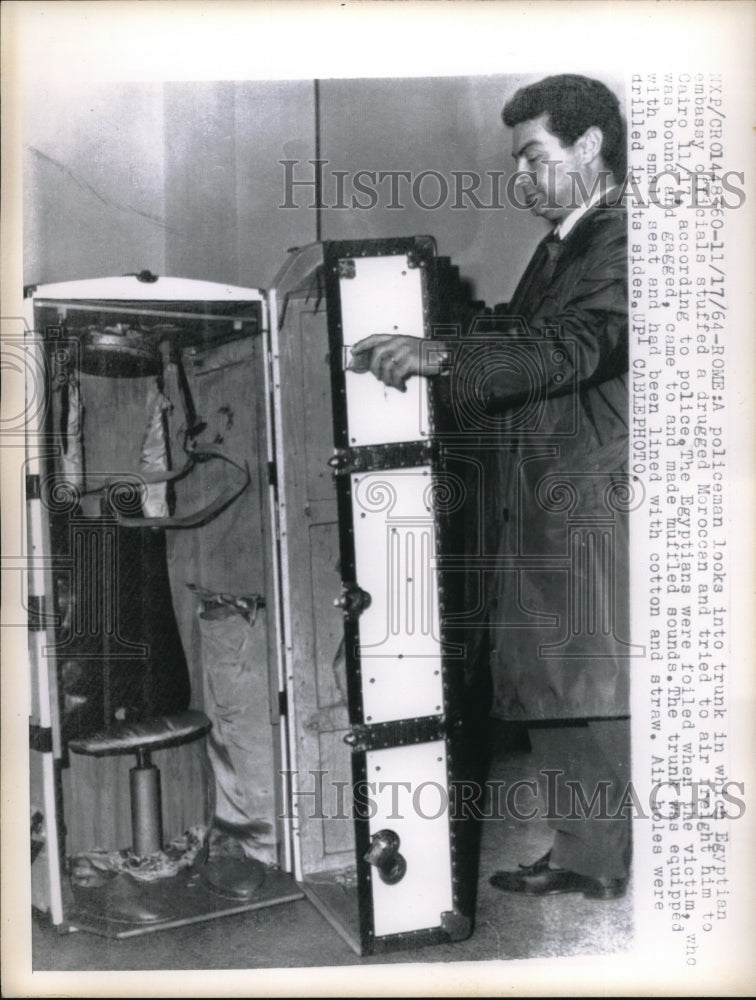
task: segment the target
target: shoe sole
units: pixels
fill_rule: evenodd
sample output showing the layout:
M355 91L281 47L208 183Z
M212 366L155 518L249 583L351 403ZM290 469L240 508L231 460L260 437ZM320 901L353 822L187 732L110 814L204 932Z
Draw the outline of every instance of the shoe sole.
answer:
M626 892L626 887L619 888L609 887L603 887L595 889L583 891L584 898L605 901L619 899L625 896Z
M510 892L514 894L529 896L534 898L539 897L582 893L583 897L587 899L601 901L608 901L621 898L626 894L626 886L621 887L611 887L611 886L580 889L581 888L557 888L541 890L500 886L490 882L493 888L503 892Z

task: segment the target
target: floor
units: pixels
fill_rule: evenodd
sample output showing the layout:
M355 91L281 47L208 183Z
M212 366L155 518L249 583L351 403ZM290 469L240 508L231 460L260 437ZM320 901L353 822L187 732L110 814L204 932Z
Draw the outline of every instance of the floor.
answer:
M32 959L34 971L137 970L225 970L284 969L382 965L400 963L484 962L540 957L617 955L631 948L633 932L632 880L626 897L610 902L588 901L578 894L545 898L523 898L498 892L487 883L496 869L535 859L548 849L550 835L543 820L524 822L510 818L483 821L475 930L469 940L389 955L359 958L306 898L196 924L120 940L111 940L84 932L60 935L35 919L32 928ZM512 746L509 740L493 732L490 777L509 781L532 778L540 765L534 754Z

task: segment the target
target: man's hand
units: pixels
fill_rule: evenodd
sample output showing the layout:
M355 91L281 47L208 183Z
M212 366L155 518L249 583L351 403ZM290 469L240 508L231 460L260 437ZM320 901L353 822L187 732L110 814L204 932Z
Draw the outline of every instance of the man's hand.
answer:
M434 349L430 357L427 347L423 350L423 339L410 336L388 334L376 334L368 336L351 348L352 358L348 369L359 373L370 372L383 383L402 392L406 391L406 380L413 375L431 376L439 374L442 366L443 344L434 345Z

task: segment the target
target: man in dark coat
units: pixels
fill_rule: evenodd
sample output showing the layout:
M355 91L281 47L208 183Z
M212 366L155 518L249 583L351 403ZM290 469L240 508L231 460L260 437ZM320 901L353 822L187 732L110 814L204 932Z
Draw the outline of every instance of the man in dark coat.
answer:
M377 334L354 346L356 370L369 370L387 385L400 389L412 374L433 378L459 423L472 420L483 478L485 543L478 575L482 577L495 717L528 723L533 744L541 741L550 761L548 813L556 835L548 855L513 872L498 872L490 881L499 889L533 895L580 891L589 898L612 899L625 894L630 858L630 821L622 809L629 769L627 513L636 498L627 471L627 228L618 185L625 175L625 131L617 99L602 83L576 75L553 76L517 92L502 113L512 132L518 202L553 226L537 249L511 300L468 336L430 355L416 338Z

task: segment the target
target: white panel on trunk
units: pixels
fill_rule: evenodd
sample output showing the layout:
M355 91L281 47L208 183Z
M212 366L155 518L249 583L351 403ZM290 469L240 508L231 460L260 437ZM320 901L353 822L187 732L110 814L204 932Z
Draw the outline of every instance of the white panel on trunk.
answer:
M441 714L443 703L437 573L435 567L435 536L432 503L432 480L430 467L357 473L352 476L352 503L357 584L373 599L359 620L365 721L374 723Z
M342 277L339 282L345 359L349 357L349 349L360 340L372 334L385 333L424 337L424 324L422 290L422 270L418 267L410 267L405 254L374 257L354 257L354 277ZM388 387L374 378L347 370L345 374L350 447L418 440L428 435L428 405L426 380L422 378L409 378L405 393Z
M372 751L366 754L367 779L377 807L377 814L369 821L371 837L380 830L390 829L399 836L399 851L408 864L402 880L393 885L383 883L377 870L373 872L372 883L375 935L380 936L440 926L442 913L453 909L447 773L445 741L439 741Z

